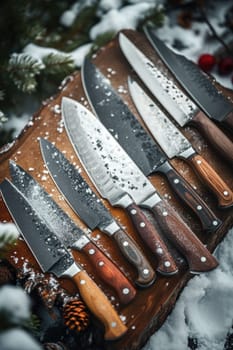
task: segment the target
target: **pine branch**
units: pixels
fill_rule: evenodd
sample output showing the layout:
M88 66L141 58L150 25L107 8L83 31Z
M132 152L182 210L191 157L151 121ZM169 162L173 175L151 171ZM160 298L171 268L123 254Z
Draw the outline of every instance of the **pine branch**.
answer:
M10 77L19 90L25 92L30 93L36 90L37 83L36 79L36 75L39 75L44 68L44 64L40 61L27 54L21 53L19 54L13 53L10 58L7 69Z
M66 75L72 72L75 68L75 66L73 58L69 55L55 53L51 53L43 58L43 62L45 66L45 70L44 73L52 75L55 75L60 74L65 76Z
M39 318L36 314L31 314L31 317L27 320L25 321L23 325L33 336L38 337L40 333L40 330L41 322Z
M3 233L0 237L0 259L6 258L5 257L6 255L16 241L16 238L14 234L13 233L11 234L7 232L5 233Z

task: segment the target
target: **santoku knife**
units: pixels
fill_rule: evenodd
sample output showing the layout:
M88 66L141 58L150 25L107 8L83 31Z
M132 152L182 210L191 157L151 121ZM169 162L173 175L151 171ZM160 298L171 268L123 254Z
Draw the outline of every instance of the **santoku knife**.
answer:
M89 238L71 219L58 205L44 189L40 185L35 179L22 168L14 162L10 160L10 172L12 180L15 186L27 199L30 204L50 227L55 231L58 237L67 248L71 247L82 252L87 256L89 261L98 275L104 282L115 290L121 303L127 304L136 296L136 290L123 273Z
M135 203L152 211L163 231L172 242L187 259L191 272L195 273L212 269L216 267L218 263L208 250L194 234L169 204L161 199L153 185L144 175L132 160L98 119L86 108L79 103L69 98L62 98L62 112L66 129L71 141L83 164L87 170L89 175L97 187L101 184L108 183L109 174L118 188L122 188L124 193L128 193ZM137 214L136 210L130 214ZM155 242L151 239L151 246ZM109 190L113 187L110 183Z
M176 78L197 104L209 117L219 122L224 122L233 132L233 103L215 88L208 75L201 70L196 64L182 55L176 53L167 47L155 34L152 28L144 27L145 34L156 51L174 75Z
M80 173L80 170L68 161L64 155L51 143L44 139L40 139L41 152L45 163L54 181L70 205L91 230L97 227L102 231L114 239L121 251L128 260L131 263L138 269L138 276L136 283L141 286L146 286L151 284L154 280L155 276L155 272L137 244L119 225L110 212L103 204L100 199L96 196Z
M198 194L173 167L168 161L167 157L164 153L157 145L153 139L136 118L113 88L108 81L94 64L90 60L86 58L82 67L82 80L86 94L94 110L101 121L108 129L121 145L146 176L156 173L163 173L167 178L171 186L175 192L198 216L201 221L204 230L213 232L220 226L220 221L201 198Z
M105 329L105 340L113 340L122 336L126 333L127 329L117 313L107 298L104 294L82 268L82 267L75 262L72 256L61 242L53 231L37 213L18 189L6 179L0 185L1 192L5 203L14 221L38 263L43 272L47 272L52 273L58 277L70 277L76 285L84 301L96 317L103 322Z
M223 208L233 206L233 193L229 187L219 176L203 157L194 149L189 141L169 119L165 114L142 89L136 82L130 83L130 90L135 104L142 118L157 141L169 158L173 158L175 156L183 159L190 163L199 176L204 180L204 184L207 184L208 188L212 190L218 198L219 206Z
M141 52L124 34L120 33L119 38L120 47L126 58L140 78L156 98L177 122L181 126L183 126L187 123L191 123L201 131L213 147L233 165L233 144L229 138L207 117L203 114L188 96L183 93L180 88L177 87L176 83L167 77L160 68L156 67L154 63Z

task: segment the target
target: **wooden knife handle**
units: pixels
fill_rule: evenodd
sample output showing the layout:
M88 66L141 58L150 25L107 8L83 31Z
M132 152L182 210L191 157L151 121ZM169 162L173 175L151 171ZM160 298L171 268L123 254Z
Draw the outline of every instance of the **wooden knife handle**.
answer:
M168 238L186 259L189 265L190 272L195 273L203 272L211 270L215 268L219 264L215 258L208 250L204 245L191 230L182 219L168 203L162 200L151 209L155 216L164 233Z
M105 340L113 340L117 339L125 334L127 330L127 328L122 321L110 302L105 295L88 275L85 271L81 271L72 277L72 279L78 288L81 296L89 309L105 326Z
M117 243L120 249L123 254L132 265L137 268L138 274L137 279L135 282L138 286L145 287L150 286L154 281L156 277L155 271L154 270L145 256L136 243L132 240L130 236L125 233L121 228L113 236Z
M225 118L224 121L223 121L226 126L228 126L228 127L231 131L232 134L233 132L233 112L229 113Z
M126 208L127 212L131 219L137 231L143 240L154 254L157 260L157 265L156 270L160 273L164 275L172 275L178 272L177 266L166 245L154 226L149 220L143 212L140 207L133 203Z
M194 116L194 117L191 122L202 134L209 142L219 153L222 156L233 166L233 143L219 127L201 111ZM232 124L233 126L233 122L232 120ZM230 121L230 116L229 119Z
M206 184L212 192L216 195L218 199L218 203L220 208L227 208L232 206L233 204L233 193L229 187L223 180L209 164L201 155L195 154L188 158L188 159L193 167L200 176L204 181L204 184Z
M189 184L172 166L169 162L164 162L158 169L158 171L163 173L166 177L169 183L172 188L182 201L192 209L199 219L202 225L203 230L209 232L215 232L217 228L222 224L221 220L219 219L202 199L199 195Z
M99 277L107 284L113 288L116 292L122 304L127 304L135 298L136 292L135 288L133 286L123 273L94 243L90 242L81 249L88 255L90 261L94 267Z

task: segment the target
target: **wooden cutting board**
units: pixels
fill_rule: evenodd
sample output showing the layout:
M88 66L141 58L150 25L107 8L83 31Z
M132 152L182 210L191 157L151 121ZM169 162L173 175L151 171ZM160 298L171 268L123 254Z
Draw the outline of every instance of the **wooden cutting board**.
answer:
M0 182L6 177L10 178L8 164L10 158L31 174L53 197L68 215L81 227L85 229L84 225L64 200L49 176L43 163L38 141L40 137L46 138L57 146L61 151L65 151L67 158L72 162L82 167L68 139L61 117L60 103L63 96L70 97L89 107L81 82L80 73L78 72L66 78L59 89L58 94L43 102L41 107L14 142L3 147L0 151ZM104 344L106 349L119 350L139 350L153 333L160 327L173 307L180 292L191 277L185 264L181 265L179 273L172 277L163 277L158 275L154 285L144 289L137 289L137 297L127 306L121 305L114 292L101 282L92 270L83 254L78 252L73 252L76 260L81 263L88 272L107 295L123 319L128 328L127 334L119 340ZM216 199L202 184L189 166L180 160L171 160L174 166L197 190L200 195L223 222L221 226L215 234L203 234L198 218L173 194L164 176L155 175L150 178L160 194L167 199L196 234L212 252L233 225L233 209L219 210ZM132 70L119 49L117 38L99 50L93 58L95 63L109 80L139 119L140 119L128 94L127 83L128 74L132 74ZM217 171L233 190L233 173L231 167L222 159L196 130L187 127L184 131L186 135L199 151ZM122 256L114 242L96 229L91 235L99 247L104 250L131 280L135 280L136 272ZM155 259L145 246L135 231L131 223L122 209L112 208L105 199L104 202L114 215L138 243L150 261L155 267ZM9 257L10 262L18 269L28 260L37 270L37 265L29 250L21 238L19 243ZM128 30L123 32L134 41L153 62L160 67L163 65L146 39L144 35L134 31ZM0 199L0 221L12 221L2 199ZM75 293L75 288L71 282L64 279L60 283L71 293ZM95 192L96 191L83 169L82 174ZM227 95L233 97L233 92L220 87ZM163 67L165 73L173 79L165 67Z

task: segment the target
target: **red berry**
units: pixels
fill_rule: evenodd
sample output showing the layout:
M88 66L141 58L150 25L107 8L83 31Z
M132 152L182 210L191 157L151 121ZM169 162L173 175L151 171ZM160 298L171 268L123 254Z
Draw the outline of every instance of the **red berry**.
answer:
M198 64L201 69L206 72L207 72L211 71L216 63L216 60L214 56L210 54L203 54L199 57L198 62Z
M231 57L226 57L222 59L221 59L218 64L218 70L219 74L223 75L227 75L233 71L233 58Z

